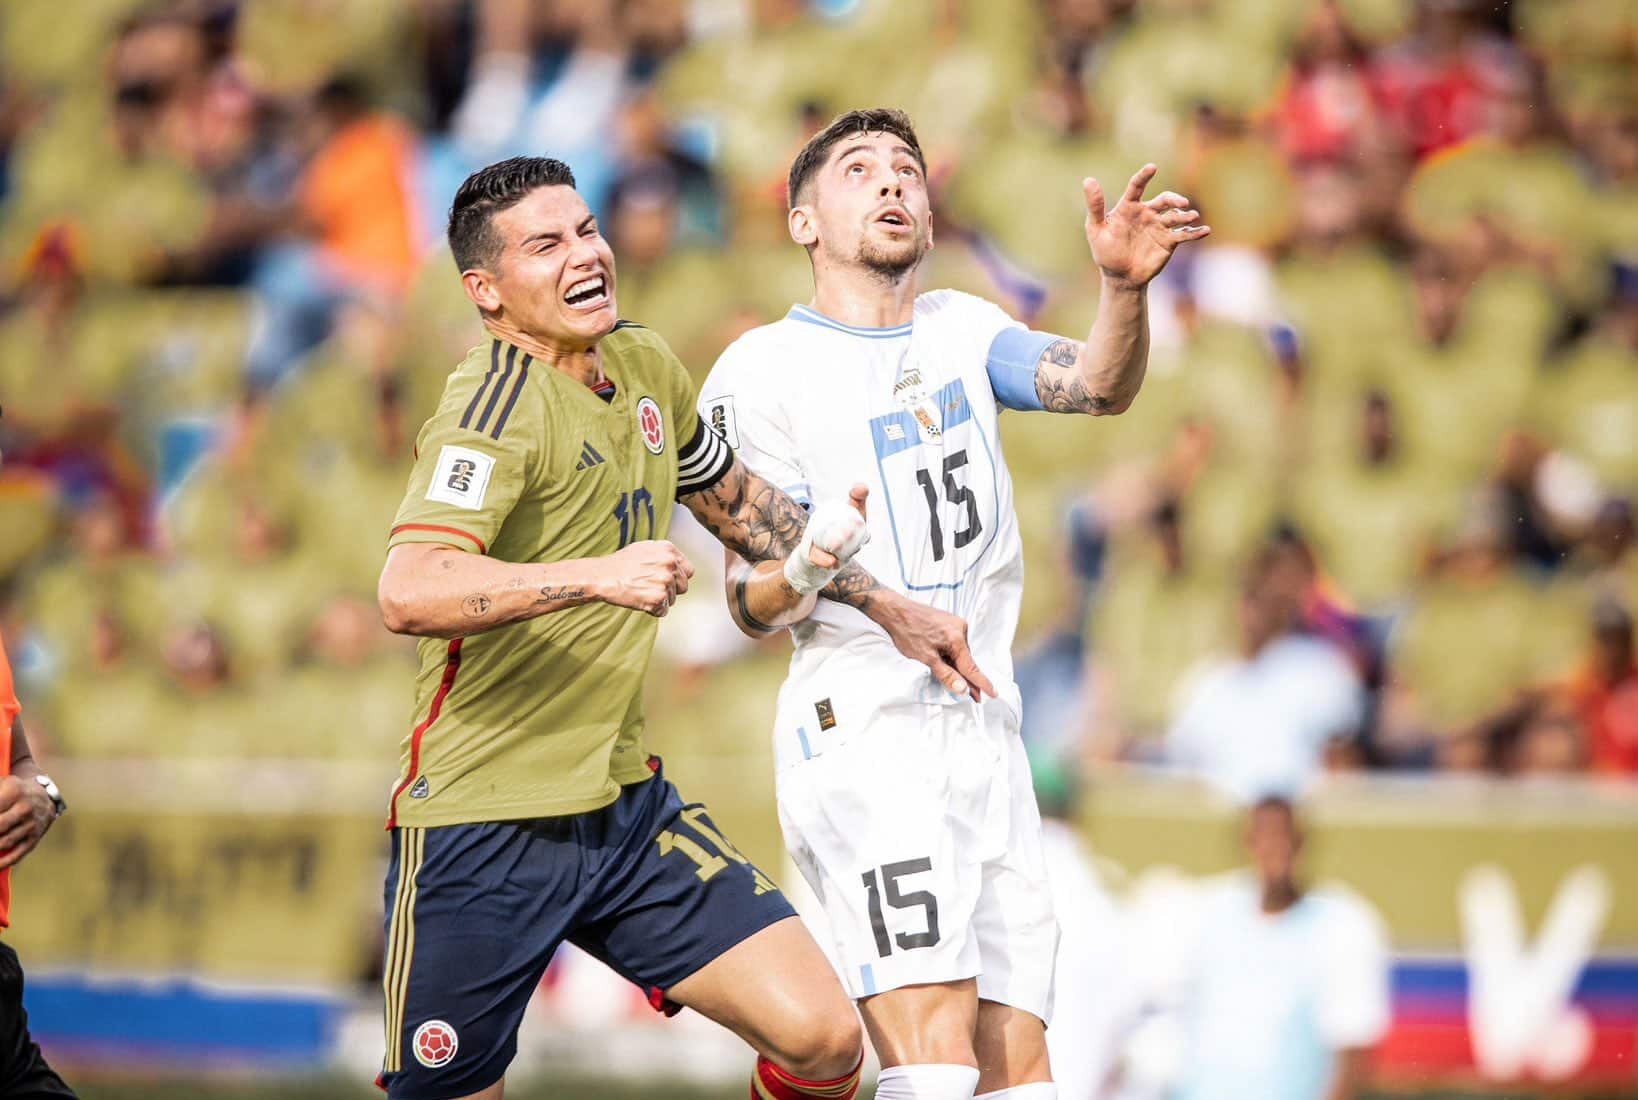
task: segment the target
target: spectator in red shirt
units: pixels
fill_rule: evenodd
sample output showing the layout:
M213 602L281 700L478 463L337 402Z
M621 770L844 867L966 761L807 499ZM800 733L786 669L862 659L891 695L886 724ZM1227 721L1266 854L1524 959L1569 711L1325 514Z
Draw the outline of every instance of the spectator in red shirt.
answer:
M1612 600L1603 600L1594 608L1592 649L1582 667L1571 678L1569 690L1588 732L1588 755L1592 771L1638 778L1638 661L1635 657L1634 624L1630 612Z
M1409 149L1417 159L1477 135L1484 127L1501 90L1519 79L1526 63L1511 43L1483 29L1478 20L1478 5L1472 0L1418 0L1415 33L1382 55L1377 69L1388 112Z
M1293 163L1354 162L1379 144L1377 117L1383 106L1381 93L1366 47L1351 31L1337 0L1322 0L1313 7L1296 40L1291 66L1273 113L1276 136L1286 157Z

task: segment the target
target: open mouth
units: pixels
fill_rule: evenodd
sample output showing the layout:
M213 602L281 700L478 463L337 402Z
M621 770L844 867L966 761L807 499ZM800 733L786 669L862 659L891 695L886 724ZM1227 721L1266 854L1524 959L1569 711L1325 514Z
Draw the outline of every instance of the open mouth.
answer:
M587 310L598 308L608 301L608 294L606 278L602 274L581 280L570 287L564 297L565 302L572 308Z
M911 225L911 221L907 213L901 207L890 207L879 214L875 220L877 224L884 225L900 229L908 229Z

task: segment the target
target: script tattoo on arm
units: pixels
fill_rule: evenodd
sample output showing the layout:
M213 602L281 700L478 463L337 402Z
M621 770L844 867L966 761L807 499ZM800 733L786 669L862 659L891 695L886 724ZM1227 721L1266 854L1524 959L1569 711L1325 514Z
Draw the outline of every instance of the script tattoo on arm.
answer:
M807 513L781 490L750 470L737 458L728 473L713 486L684 496L680 500L722 544L748 562L783 559L796 548L807 522Z
M1036 395L1046 411L1061 413L1106 413L1114 406L1114 401L1107 395L1092 392L1078 372L1078 364L1085 345L1078 341L1063 339L1053 343L1042 353L1035 372Z
M541 604L568 600L577 600L585 598L586 593L584 587L554 587L549 585L541 587L539 596L536 602Z

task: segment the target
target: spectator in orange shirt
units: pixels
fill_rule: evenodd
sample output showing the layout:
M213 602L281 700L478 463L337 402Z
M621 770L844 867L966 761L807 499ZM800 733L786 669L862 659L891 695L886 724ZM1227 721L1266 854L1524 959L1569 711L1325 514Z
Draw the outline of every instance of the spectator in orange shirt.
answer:
M304 142L312 151L296 190L295 207L301 235L262 252L250 285L259 300L261 318L249 350L247 370L252 394L264 392L292 370L332 332L339 305L349 297L367 296L387 304L396 302L414 277L421 254L411 182L416 139L411 129L386 113L370 109L363 85L349 77L336 77L315 93Z
M416 243L414 205L409 185L414 154L414 136L409 127L387 114L370 110L363 87L350 78L336 78L317 92L313 119L318 145L299 186L298 199L301 214L314 236L323 265L345 285L363 284L395 295L404 291L415 274L420 253Z

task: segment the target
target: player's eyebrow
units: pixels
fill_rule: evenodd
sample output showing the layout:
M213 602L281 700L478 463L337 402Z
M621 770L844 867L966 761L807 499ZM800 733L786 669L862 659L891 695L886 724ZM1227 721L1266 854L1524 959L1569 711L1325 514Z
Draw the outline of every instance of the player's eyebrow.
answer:
M855 153L864 152L875 152L875 147L867 143L859 142L844 148L836 157L837 162L844 161ZM895 155L903 155L915 159L914 151L907 146L901 144L893 146L889 152Z
M524 239L518 247L525 248L536 242L555 242L562 239L563 233L557 230L550 230L534 234ZM575 233L582 233L596 222L595 214L589 213L576 226Z

